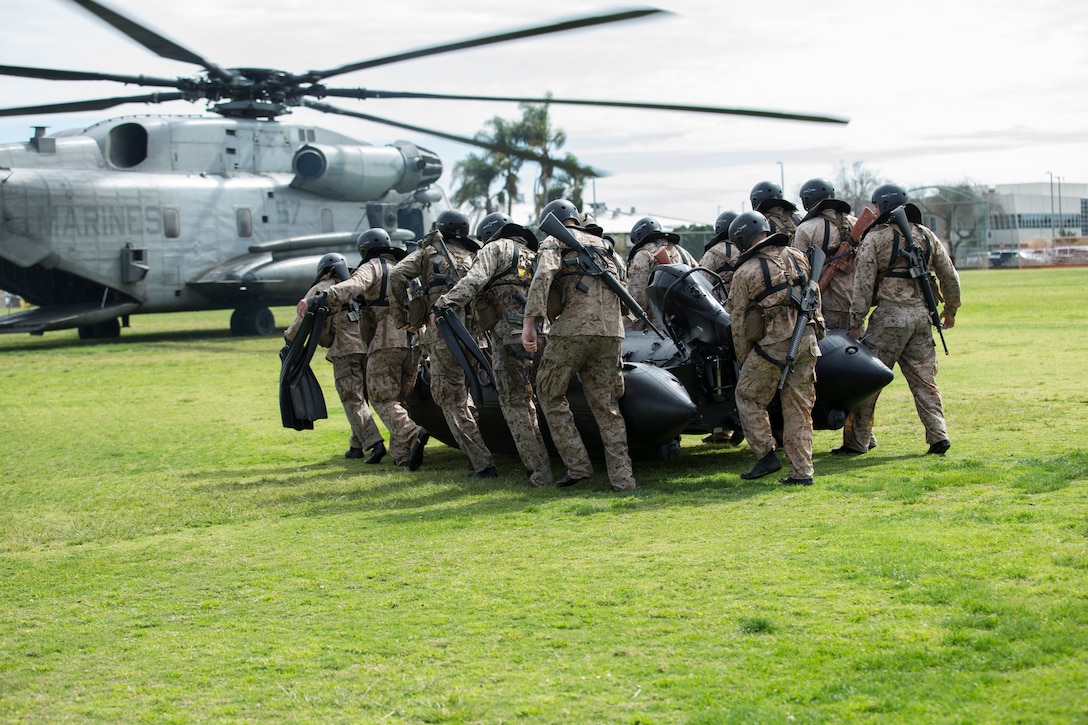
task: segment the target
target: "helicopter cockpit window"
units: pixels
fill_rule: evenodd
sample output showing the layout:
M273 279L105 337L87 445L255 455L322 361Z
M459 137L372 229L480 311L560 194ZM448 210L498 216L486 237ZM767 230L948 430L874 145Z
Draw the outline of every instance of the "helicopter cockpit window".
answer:
M131 168L143 162L148 157L148 134L146 129L138 123L124 123L116 126L110 130L108 140L108 157L111 164L119 168Z
M250 209L246 208L240 208L236 210L236 216L237 232L239 237L246 238L252 237L253 231L252 215Z
M164 236L167 238L178 238L180 235L180 217L178 209L164 208L162 211L163 226Z

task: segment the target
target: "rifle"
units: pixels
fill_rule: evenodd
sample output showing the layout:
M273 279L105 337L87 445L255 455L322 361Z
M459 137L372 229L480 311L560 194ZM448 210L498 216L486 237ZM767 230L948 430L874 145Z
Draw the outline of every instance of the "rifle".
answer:
M811 270L802 293L791 289L790 298L799 305L800 311L790 341L778 386L778 390L782 390L788 375L793 370L800 344L808 324L818 311L819 297L819 286L817 281L824 266L826 258L824 251L818 246L812 246L811 251Z
M550 212L538 226L542 231L557 239L578 253L578 261L589 276L600 277L611 291L618 296L622 304L652 329L663 340L667 339L664 333L654 325L648 315L614 274L606 267L578 240L576 236Z
M950 354L943 333L943 325L925 261L924 252L918 243L914 240L906 214L905 207L901 205L890 212L892 218L904 237L906 246L902 253L908 259L910 266L910 275L918 285L928 308L931 323L937 330L940 337L945 354Z
M459 281L461 277L454 259L451 254L441 233L436 229L426 235L424 239L434 244L449 266L452 279L454 284ZM454 285L450 283L450 288Z
M834 256L825 266L819 277L818 284L821 292L825 291L836 271L852 257L856 255L856 248L861 238L872 223L877 217L876 213L869 207L864 207L856 220L849 233L850 240L849 249Z

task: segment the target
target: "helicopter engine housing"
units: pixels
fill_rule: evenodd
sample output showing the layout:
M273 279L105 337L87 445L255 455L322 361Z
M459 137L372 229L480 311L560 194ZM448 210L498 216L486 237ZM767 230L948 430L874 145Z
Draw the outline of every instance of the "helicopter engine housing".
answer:
M400 141L392 145L382 147L358 145L329 145L307 144L296 151L292 160L292 168L295 174L292 187L342 201L371 201L380 199L390 191L408 193L430 185L439 178L442 170L441 161L437 155L408 142Z

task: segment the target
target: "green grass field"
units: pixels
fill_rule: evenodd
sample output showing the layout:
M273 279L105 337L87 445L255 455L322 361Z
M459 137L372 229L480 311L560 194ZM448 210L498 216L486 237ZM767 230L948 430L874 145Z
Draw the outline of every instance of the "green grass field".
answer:
M348 433L325 360L313 362L330 404L330 419L303 433L281 428L277 400L279 338L231 338L227 312L136 317L120 342L80 343L74 331L0 339L0 721L58 722L663 723L1085 723L1088 713L1088 269L964 271L964 305L938 362L953 448L945 458L930 457L905 383L897 376L877 406L878 449L850 461L829 455L841 434L816 432L816 486L800 489L738 478L753 462L748 448L708 447L686 437L680 463L637 462L638 493L612 494L601 467L591 483L572 489L529 490L517 459L499 456L499 480L470 481L462 454L432 441L424 468L415 473L343 459Z

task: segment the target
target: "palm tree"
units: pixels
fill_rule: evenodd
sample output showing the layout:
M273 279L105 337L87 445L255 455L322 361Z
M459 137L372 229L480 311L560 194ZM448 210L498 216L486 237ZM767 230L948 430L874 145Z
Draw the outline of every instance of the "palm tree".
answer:
M589 175L558 169L552 161L554 153L566 143L566 132L552 128L547 103L524 103L519 106L522 113L521 119L511 121L495 116L474 137L494 147L530 152L539 158L540 173L534 184L533 199L536 217L547 202L556 198L568 198L581 208L581 197ZM520 173L525 158L498 150L490 150L481 155L471 154L454 166L454 179L462 182L451 200L457 205L470 204L489 213L503 205L508 215L519 197ZM570 167L581 166L575 156L568 152L560 161ZM494 194L492 190L497 183L500 188Z
M460 180L460 185L453 194L452 201L455 206L471 205L477 208L484 208L486 214L496 210L496 201L491 189L500 171L488 155L469 154L466 158L456 163L453 169L453 177L455 181Z

